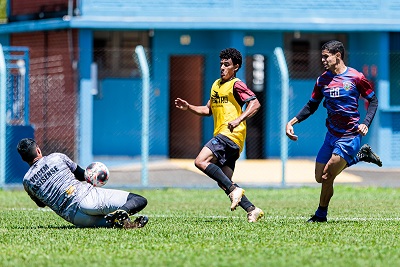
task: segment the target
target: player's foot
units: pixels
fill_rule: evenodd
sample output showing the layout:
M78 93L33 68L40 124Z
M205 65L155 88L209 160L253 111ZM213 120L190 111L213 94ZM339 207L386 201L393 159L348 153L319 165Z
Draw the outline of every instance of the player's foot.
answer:
M231 201L231 211L234 211L239 204L243 195L244 195L245 191L245 190L239 187L236 187L229 195L229 197Z
M357 158L358 157L360 161L362 161L375 164L379 166L380 167L382 167L382 163L378 155L373 152L371 148L368 144L364 144L361 148L357 154Z
M111 223L113 227L116 227L121 228L124 226L124 222L127 220L130 220L129 215L125 210L123 210L119 209L115 211L108 214L103 218L105 218L107 223Z
M314 215L308 220L307 221L308 223L321 222L327 222L327 217L320 217L318 216Z
M261 219L264 215L264 212L259 208L255 207L255 209L254 210L247 213L248 222L256 222Z
M145 226L149 220L147 216L138 216L133 222L129 219L127 219L124 221L123 228L126 229L130 229L141 228Z

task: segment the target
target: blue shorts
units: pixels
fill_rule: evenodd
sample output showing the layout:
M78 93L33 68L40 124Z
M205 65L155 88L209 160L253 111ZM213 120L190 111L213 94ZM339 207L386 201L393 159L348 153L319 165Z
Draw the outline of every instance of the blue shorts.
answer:
M355 157L360 148L361 144L361 140L362 138L360 134L354 137L340 138L333 135L327 132L324 142L317 155L316 162L326 164L329 160L333 154L339 155L341 157L348 163L348 166L353 165L356 161Z

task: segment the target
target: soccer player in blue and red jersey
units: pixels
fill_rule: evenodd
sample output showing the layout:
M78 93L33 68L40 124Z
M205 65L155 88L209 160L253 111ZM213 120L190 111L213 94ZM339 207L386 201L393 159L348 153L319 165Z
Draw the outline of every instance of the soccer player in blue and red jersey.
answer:
M293 125L306 119L316 111L321 101L325 98L323 105L327 110L327 116L326 123L327 131L324 143L320 149L316 158L315 173L315 178L317 182L322 184L320 198L319 206L314 215L307 222L326 222L329 202L332 197L334 192L333 187L334 180L345 168L355 164L360 161L373 163L381 167L382 164L379 158L366 143L360 150L362 136L365 136L374 117L378 106L378 100L370 83L363 74L352 68L345 65L344 61L344 47L342 43L333 39L322 46L322 62L326 71L317 79L312 93L311 98L295 117L288 122L286 126L286 134L292 141L297 141L298 137L294 133ZM361 96L369 102L366 116L360 124L360 115L358 109L358 101Z

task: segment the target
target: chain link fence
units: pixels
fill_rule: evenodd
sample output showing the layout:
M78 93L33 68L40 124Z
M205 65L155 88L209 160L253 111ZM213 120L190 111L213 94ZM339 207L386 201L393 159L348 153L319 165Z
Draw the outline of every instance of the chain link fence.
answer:
M65 53L55 50L46 51L46 56L30 52L28 48L10 47L5 50L7 80L6 85L6 150L6 169L3 183L10 184L19 184L29 166L21 160L16 150L16 146L19 140L26 137L35 138L41 147L42 151L45 155L54 152L66 153L71 158L76 159L77 148L77 130L79 126L77 119L78 97L76 85L76 79L71 65L65 57Z
M215 185L199 173L193 171L193 161L205 143L212 137L213 122L211 117L199 117L175 108L173 102L176 97L180 97L195 105L205 105L209 96L212 82L219 77L219 60L217 51L201 51L194 55L167 54L162 52L145 51L149 62L150 85L148 119L148 166L150 185L161 176L157 185L166 186L177 184L190 187L198 186L200 180L203 185ZM67 54L56 50L51 50L43 55L32 54L26 60L26 73L21 73L21 62L7 62L7 88L6 107L7 141L6 184L19 183L28 166L20 160L15 148L18 139L24 137L34 137L40 145L44 154L55 152L65 153L74 160L78 161L80 123L79 118L80 103L77 72ZM97 78L94 82L93 92L93 159L105 162L113 172L115 185L142 186L143 150L143 77L134 48L117 51L103 48L94 50L93 58L97 66ZM242 68L238 74L255 93L262 104L261 110L252 118L248 120L248 137L242 159L279 159L281 155L281 88L280 72L273 52L266 54L244 55ZM289 73L288 117L284 121L291 119L309 100L316 79L323 71L319 50L308 53L284 51ZM295 126L295 131L301 139L297 142L289 142L288 158L314 158L324 138L326 111L321 105L313 117ZM379 95L378 82L381 74L378 68L378 54L346 54L347 64L361 71L373 84ZM385 111L380 119L389 120L392 128L390 158L400 161L400 114L398 108ZM395 70L400 66L400 56L391 54L390 73L389 107L400 107L400 77ZM379 141L370 136L378 133L378 122L374 121L369 136L364 139L379 145ZM361 100L360 105L361 116L365 115L367 104ZM8 130L18 126L26 127L19 132ZM27 75L29 79L27 83L22 75ZM168 175L168 171L174 171L173 175Z
M47 154L56 151L67 155L72 158L76 158L77 148L76 142L77 138L77 128L79 124L77 120L78 104L78 99L75 76L71 70L68 70L71 66L66 65L64 56L54 51L50 56L31 58L30 73L30 122L33 126L35 131L35 138L40 145L41 143L42 153Z

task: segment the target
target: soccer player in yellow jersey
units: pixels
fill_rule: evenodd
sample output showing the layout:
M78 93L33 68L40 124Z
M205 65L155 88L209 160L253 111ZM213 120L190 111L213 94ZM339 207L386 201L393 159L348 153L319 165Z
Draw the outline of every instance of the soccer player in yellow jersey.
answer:
M231 209L233 212L239 204L247 213L247 218L249 222L257 222L265 213L259 208L254 206L244 194L245 191L236 184L232 182L232 178L236 162L243 148L246 136L246 120L256 114L260 107L260 103L253 92L240 79L236 78L236 73L240 68L242 64L242 56L240 52L233 48L227 48L220 52L220 78L213 83L209 100L205 106L195 106L180 98L175 99L175 106L182 110L187 110L199 116L209 116L213 115L214 123L214 136L202 149L195 160L195 166L218 183L219 187L224 190L231 200ZM244 111L241 110L244 105L247 105Z

